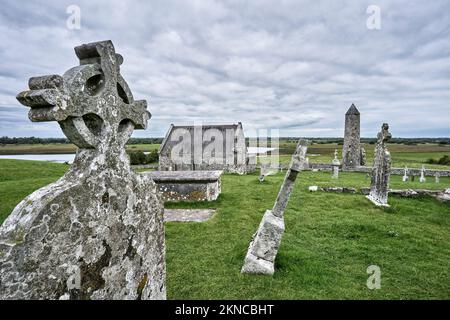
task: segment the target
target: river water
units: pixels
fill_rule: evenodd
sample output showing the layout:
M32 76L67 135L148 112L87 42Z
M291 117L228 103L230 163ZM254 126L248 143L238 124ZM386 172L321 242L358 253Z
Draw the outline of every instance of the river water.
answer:
M46 161L60 163L66 163L64 162L72 163L76 154L23 154L21 155L0 155L0 159L8 159L25 160ZM259 154L259 155L267 153L269 151L275 150L275 148L250 147L248 148L248 153L251 154ZM143 152L147 154L149 152Z
M26 154L24 155L0 155L0 159L7 159L26 160L47 161L51 162L62 163L66 162L71 163L73 162L75 155L76 154Z

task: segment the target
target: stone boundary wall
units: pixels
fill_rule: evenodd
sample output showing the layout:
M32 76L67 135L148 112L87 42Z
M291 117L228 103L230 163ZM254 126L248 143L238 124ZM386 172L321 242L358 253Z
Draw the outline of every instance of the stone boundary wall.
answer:
M450 177L450 170L430 169L425 169L425 176L435 176L437 172L440 177ZM323 163L312 163L309 167L310 170L328 171L332 171L332 165ZM362 166L357 167L345 170L347 172L353 172L372 173L372 167ZM414 169L408 168L408 176L420 176L421 173L421 169ZM404 175L404 168L391 168L391 175Z
M426 195L435 197L439 200L444 201L450 201L450 188L442 190L417 189L389 189L388 192L389 195L397 195L403 197L409 198L413 198ZM323 192L334 193L346 193L355 194L359 191L355 188L341 187L318 187L317 189ZM359 193L364 195L368 195L371 189L367 187L361 187Z
M450 177L450 170L429 169L425 169L424 174L425 172L425 176L434 176L438 173L440 177ZM346 171L354 172L358 172L371 173L372 169L371 167L361 166L362 167L358 167L351 169L350 169ZM412 169L408 168L408 176L420 176L421 172L421 169ZM391 174L394 175L403 175L404 173L404 168L392 168L391 170Z
M131 168L135 170L144 169L156 169L158 168L158 164L146 164L142 165L131 165Z

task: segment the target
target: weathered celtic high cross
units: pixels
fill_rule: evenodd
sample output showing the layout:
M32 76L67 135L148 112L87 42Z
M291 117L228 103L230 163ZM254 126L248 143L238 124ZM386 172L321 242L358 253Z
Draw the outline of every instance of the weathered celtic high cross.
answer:
M306 157L307 146L309 145L309 141L305 140L300 140L292 157L292 159L272 210L267 210L264 215L258 229L250 243L241 273L274 274L274 263L281 241L285 229L284 222L284 212L288 203L290 195L293 189L298 173L303 170L307 162Z
M111 40L82 45L74 49L80 61L80 66L68 70L63 77L56 75L29 78L29 91L21 92L16 98L23 104L30 107L29 117L31 121L58 121L65 135L75 144L81 148L98 148L103 147L106 152L110 147L123 146L129 138L134 128L139 129L145 128L150 115L146 108L146 100L135 101L127 84L120 74L120 66L123 61L122 55L116 54Z
M378 140L375 148L374 159L371 182L370 192L367 198L372 201L375 205L389 207L388 202L388 194L391 165L391 157L387 147L387 141L391 139L391 133L389 133L389 125L385 123L381 126L381 130L378 134L377 138Z
M0 299L165 299L165 253L163 211L162 203L158 196L154 182L131 171L124 146L134 130L145 128L150 117L145 101L135 101L127 84L119 73L123 58L117 54L111 41L104 41L84 45L74 48L81 64L70 69L62 76L54 75L30 78L29 90L21 93L16 98L23 104L30 107L29 117L31 121L57 121L67 137L79 147L74 162L67 173L56 182L36 191L22 201L0 227Z

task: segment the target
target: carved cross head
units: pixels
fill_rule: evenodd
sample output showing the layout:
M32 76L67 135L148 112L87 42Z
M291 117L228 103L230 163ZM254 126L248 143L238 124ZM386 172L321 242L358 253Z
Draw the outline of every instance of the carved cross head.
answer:
M112 147L123 147L130 137L134 129L145 129L148 121L151 116L147 109L146 100L135 101L127 84L120 74L120 66L123 61L122 56L116 53L112 42L108 40L81 45L75 48L75 52L80 61L80 65L72 68L65 72L63 76L52 75L29 78L29 90L19 93L17 98L20 103L31 108L29 112L30 121L57 121L68 139L81 148L92 148L106 151Z
M290 170L291 169L295 171L300 171L304 169L307 165L307 159L306 155L309 144L310 146L310 141L305 139L300 139L297 144L296 149L294 152L290 166Z
M384 143L391 139L392 136L390 132L389 131L389 126L387 123L383 123L381 130L378 134L378 143Z

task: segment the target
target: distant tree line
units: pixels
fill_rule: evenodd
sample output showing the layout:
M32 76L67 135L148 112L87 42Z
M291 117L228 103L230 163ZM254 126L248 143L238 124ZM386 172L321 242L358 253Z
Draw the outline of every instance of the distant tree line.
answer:
M14 137L2 136L4 137L0 137L0 144L45 144L60 143L64 144L65 143L69 143L69 140L66 138L49 138L27 137Z
M71 142L66 138L49 138L27 137L12 137L4 136L0 138L0 144L4 145L11 144L67 144ZM126 144L159 144L162 142L163 138L131 138Z
M51 144L58 143L65 144L71 142L66 138L49 138L27 137L12 137L4 136L0 138L0 144L6 145L7 144ZM443 145L450 144L450 138L392 138L389 143L396 143L400 144L413 145L427 143L439 144ZM343 138L337 138L333 137L323 138L314 137L312 138L307 138L313 142L311 143L320 144L333 144L343 145ZM163 138L130 138L127 144L158 144L162 143ZM279 143L296 143L299 138L297 137L279 137ZM376 143L377 138L361 138L361 143L372 144ZM268 136L267 139L269 146L272 138ZM250 139L254 138L247 138L247 145Z
M448 155L444 155L444 156L437 160L431 158L426 161L426 163L431 164L446 165L450 165L450 157Z
M157 150L152 150L151 152L147 153L145 153L141 151L131 151L133 152L128 151L128 154L130 158L130 163L133 165L143 165L153 163L157 163L159 159L158 153Z

